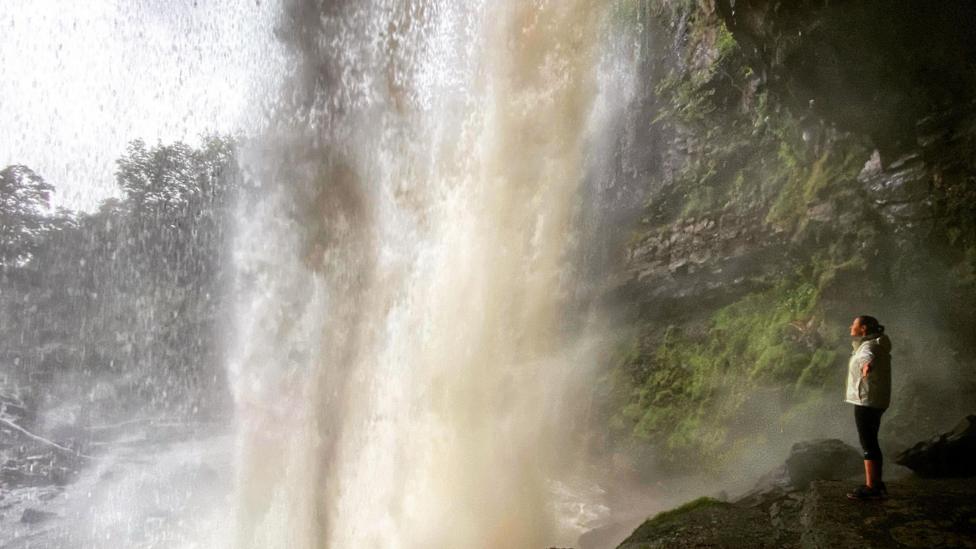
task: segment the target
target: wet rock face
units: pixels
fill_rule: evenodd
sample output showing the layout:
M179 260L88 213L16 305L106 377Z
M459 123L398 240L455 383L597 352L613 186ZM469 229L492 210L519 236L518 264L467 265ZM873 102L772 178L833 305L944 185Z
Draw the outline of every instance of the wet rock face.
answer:
M872 209L880 214L884 222L898 234L906 236L936 233L943 224L958 225L955 219L971 219L974 194L972 175L975 165L971 152L976 145L976 118L970 113L959 112L969 108L968 104L962 104L937 115L921 120L916 124L917 144L913 149L897 156L884 156L876 149L857 178Z
M971 415L964 419L951 431L915 445L899 454L896 458L897 463L911 469L916 473L925 477L959 477L976 476L976 415Z
M744 216L718 211L715 215L684 219L643 236L630 250L628 264L629 280L626 286L640 298L643 308L672 318L684 301L700 304L709 301L724 303L766 284L780 275L788 260L782 249L786 239L783 233L763 223L761 216Z
M899 388L903 393L885 420L901 441L916 440L940 423L967 411L974 380L976 313L976 107L970 90L976 89L976 35L956 23L976 19L976 5L952 0L937 6L903 0L834 1L706 0L686 5L685 17L672 20L672 37L685 62L675 64L668 85L659 86L655 131L669 131L661 172L649 175L647 207L628 247L625 265L615 273L612 296L644 324L616 367L649 394L674 388L650 376L673 372L674 387L708 372L709 356L723 355L722 367L749 377L762 354L750 351L803 325L804 345L792 347L781 380L803 379L811 388L835 391L831 374L842 369L847 342L842 340L851 315L872 311L901 333ZM792 295L811 288L816 302L766 330L759 321L735 325L749 345L729 345L718 327L725 314L758 302L767 309L792 307ZM647 397L612 403L625 419L649 417L636 440L649 435L660 448L684 419L659 424ZM929 388L921 371L907 366L925 362L943 365L952 387ZM667 417L686 418L715 406L706 394ZM921 346L915 331L940 338L934 350ZM705 415L719 432L727 415L711 411ZM628 422L617 422L623 435L636 432ZM622 395L633 388L621 387L606 394ZM662 352L692 347L696 352Z
M869 135L884 151L901 152L915 145L916 132L915 122L940 109L969 102L976 79L976 36L964 22L976 21L976 4L963 0L951 0L935 3L900 0L839 1L813 0L786 3L775 0L717 0L716 7L734 36L765 74L768 83L797 108L810 109L846 130Z
M870 200L877 209L892 226L904 230L913 228L915 224L930 222L934 214L934 197L932 191L932 180L927 164L915 153L898 159L885 168L881 164L880 154L876 151L866 164L858 179L864 186Z

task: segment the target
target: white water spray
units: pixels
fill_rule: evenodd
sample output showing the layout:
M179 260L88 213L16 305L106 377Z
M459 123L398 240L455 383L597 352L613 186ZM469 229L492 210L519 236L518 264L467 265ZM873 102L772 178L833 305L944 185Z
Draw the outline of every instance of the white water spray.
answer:
M277 130L246 154L243 164L257 186L244 205L235 246L239 298L229 371L237 408L236 520L230 545L236 548L377 548L546 547L562 536L552 512L550 482L571 464L572 430L580 407L573 402L594 362L593 347L579 342L580 329L564 321L573 308L575 225L588 125L595 98L604 10L596 0L471 2L374 2L308 7L297 1L289 11L301 27L293 39L304 59L294 78L294 111L285 113Z

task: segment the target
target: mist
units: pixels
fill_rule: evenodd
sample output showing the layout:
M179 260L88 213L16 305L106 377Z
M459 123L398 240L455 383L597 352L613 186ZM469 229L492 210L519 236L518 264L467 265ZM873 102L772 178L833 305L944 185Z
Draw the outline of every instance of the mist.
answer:
M874 69L848 74L834 31L871 18L869 10L800 7L768 12L750 2L564 1L283 0L239 5L223 2L11 6L0 19L10 30L0 55L4 62L0 222L0 548L289 548L616 547L651 516L702 496L731 505L777 474L796 443L826 438L859 445L850 407L842 402L850 341L845 328L857 314L878 316L894 343L895 392L880 435L887 456L948 428L970 411L974 236L967 147L976 142L976 118L946 107L970 103L908 77L885 82ZM864 49L909 73L916 58L891 46L889 32L862 35ZM892 123L894 104L918 121ZM946 49L969 47L951 34ZM892 479L910 471L889 465Z

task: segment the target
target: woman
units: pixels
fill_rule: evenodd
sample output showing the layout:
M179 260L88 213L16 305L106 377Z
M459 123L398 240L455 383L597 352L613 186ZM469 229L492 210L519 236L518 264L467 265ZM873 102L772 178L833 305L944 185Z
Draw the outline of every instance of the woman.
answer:
M876 318L869 316L858 316L853 320L850 330L854 350L850 359L845 401L854 405L854 414L860 443L864 452L865 484L848 494L849 498L859 500L884 498L888 493L882 479L883 459L878 439L881 417L890 404L891 386L891 342Z

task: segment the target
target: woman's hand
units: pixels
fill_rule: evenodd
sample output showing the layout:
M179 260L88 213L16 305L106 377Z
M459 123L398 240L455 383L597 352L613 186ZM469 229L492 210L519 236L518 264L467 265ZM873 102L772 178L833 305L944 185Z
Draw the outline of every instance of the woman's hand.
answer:
M867 378L870 372L871 368L871 364L872 363L868 362L861 367L861 374L862 378Z

